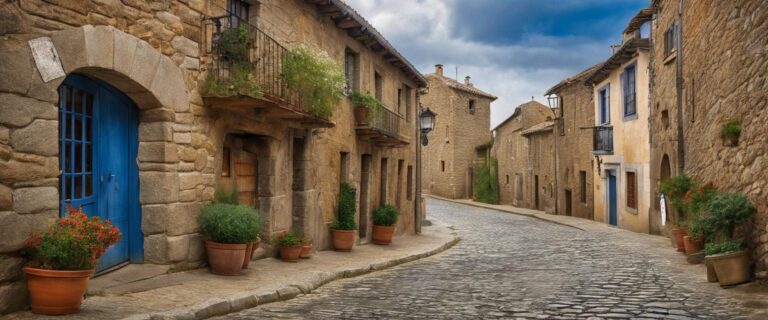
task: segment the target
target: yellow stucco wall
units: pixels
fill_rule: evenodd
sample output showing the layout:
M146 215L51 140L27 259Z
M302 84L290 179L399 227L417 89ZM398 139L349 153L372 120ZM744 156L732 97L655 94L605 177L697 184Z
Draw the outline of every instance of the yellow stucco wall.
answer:
M642 50L631 60L626 62L611 72L610 76L594 86L595 118L595 125L600 125L599 106L598 94L601 89L610 83L610 124L613 128L613 137L614 151L612 155L599 155L600 163L594 167L594 200L595 220L608 223L609 219L608 178L608 170L613 170L617 180L617 195L618 227L646 234L649 230L649 209L651 204L650 181L650 152L648 123L649 113L649 73L648 68L649 56L647 51ZM636 98L637 118L624 119L622 90L620 76L624 69L631 64L636 64ZM636 172L637 186L637 209L628 208L626 196L626 174L630 170Z

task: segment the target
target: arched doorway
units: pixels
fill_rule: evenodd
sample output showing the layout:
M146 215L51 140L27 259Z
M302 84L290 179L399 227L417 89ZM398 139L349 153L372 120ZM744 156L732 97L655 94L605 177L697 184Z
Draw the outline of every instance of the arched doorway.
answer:
M65 215L68 207L82 207L88 216L98 216L109 221L120 229L123 239L104 254L100 260L97 272L129 262L143 262L143 241L141 233L137 156L138 146L138 111L133 102L118 90L102 81L73 73L67 77L59 88L59 143L61 176L60 181L60 215Z

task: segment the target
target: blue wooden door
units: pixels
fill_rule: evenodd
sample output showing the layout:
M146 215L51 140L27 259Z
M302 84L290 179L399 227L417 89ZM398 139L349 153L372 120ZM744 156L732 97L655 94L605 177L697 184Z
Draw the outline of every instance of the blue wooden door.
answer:
M611 172L608 177L609 183L609 225L617 226L618 209L617 208L617 183L616 176Z
M140 210L138 198L138 169L136 165L138 117L135 105L119 91L103 82L78 75L69 75L60 88L60 141L61 175L61 214L65 216L67 207L82 207L89 216L99 215L102 219L107 219L121 231L122 240L111 248L102 256L97 270L102 270L116 266L125 262L143 262L143 253L140 226Z

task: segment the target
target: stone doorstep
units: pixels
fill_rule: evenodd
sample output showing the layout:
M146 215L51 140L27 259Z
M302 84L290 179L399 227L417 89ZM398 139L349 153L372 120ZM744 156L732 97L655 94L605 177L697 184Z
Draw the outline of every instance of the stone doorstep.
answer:
M241 276L230 277L213 275L206 268L168 274L166 266L150 265L131 265L93 279L88 293L98 295L86 297L81 312L66 319L132 319L136 320L175 319L202 319L236 312L271 302L287 300L312 291L331 281L358 276L434 255L450 248L461 240L451 227L433 221L434 225L423 229L422 235L405 235L396 237L391 246L366 245L358 246L350 253L323 251L315 253L312 258L295 263L288 263L272 258L253 261ZM9 315L11 319L48 319L25 311Z

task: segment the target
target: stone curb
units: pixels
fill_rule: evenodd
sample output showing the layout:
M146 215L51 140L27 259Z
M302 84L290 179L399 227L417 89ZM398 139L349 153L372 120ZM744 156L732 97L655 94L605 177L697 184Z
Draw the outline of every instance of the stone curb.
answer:
M273 302L289 300L303 294L307 294L320 287L333 281L362 275L385 269L431 256L444 251L452 247L460 241L460 237L454 232L451 240L434 249L382 262L374 263L364 267L321 273L314 279L298 283L289 284L273 292L254 294L246 292L225 298L212 298L196 305L162 312L129 316L122 319L129 320L200 320L237 312Z
M587 230L579 226L565 222L555 220L548 218L546 213L541 214L537 214L521 212L503 208L500 208L495 205L480 203L474 201L470 201L451 199L433 195L423 195L426 197L444 201L487 209L529 217L548 222L565 226L574 228L583 231L587 231Z

